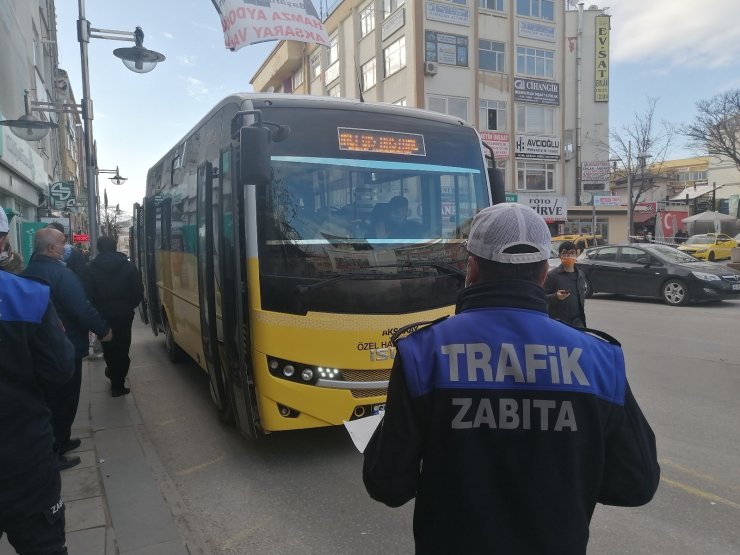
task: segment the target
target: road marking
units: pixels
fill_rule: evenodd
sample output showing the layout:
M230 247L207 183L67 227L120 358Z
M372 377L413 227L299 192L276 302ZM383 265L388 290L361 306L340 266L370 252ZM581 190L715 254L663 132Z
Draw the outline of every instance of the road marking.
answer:
M179 416L181 417L177 417L166 420L159 423L160 426L166 426L179 421L186 419L186 416Z
M703 499L717 503L726 505L732 508L740 509L740 504L734 502L708 492L671 479L664 476L660 479L670 486L677 488Z
M190 474L197 471L217 463L224 459L224 454L214 459L207 462L184 469L174 474L180 476Z
M715 484L738 491L740 491L740 488L731 484L725 483L709 475L699 472L667 459L659 459L660 466L669 466L682 472L697 478L708 481Z

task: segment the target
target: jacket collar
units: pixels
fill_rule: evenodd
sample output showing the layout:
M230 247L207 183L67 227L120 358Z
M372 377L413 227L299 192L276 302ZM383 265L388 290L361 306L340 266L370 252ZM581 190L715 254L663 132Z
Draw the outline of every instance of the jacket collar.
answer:
M479 283L465 288L458 293L456 313L472 309L496 307L520 308L538 311L547 314L547 302L543 288L535 283L521 280L502 280L493 282L491 281Z

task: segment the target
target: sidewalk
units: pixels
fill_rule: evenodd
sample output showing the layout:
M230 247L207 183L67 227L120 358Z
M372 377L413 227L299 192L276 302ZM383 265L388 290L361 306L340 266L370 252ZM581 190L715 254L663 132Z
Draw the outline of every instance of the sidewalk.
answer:
M184 507L146 436L132 393L118 398L110 397L110 384L103 374L105 364L102 359L84 359L81 396L72 436L82 438L82 444L72 455L80 456L82 463L62 473L62 496L66 505L66 536L69 555L185 555L209 552L195 532L187 543L181 533L183 528L187 531L187 517L173 514L171 507ZM15 553L4 536L0 541L0 555L11 555Z

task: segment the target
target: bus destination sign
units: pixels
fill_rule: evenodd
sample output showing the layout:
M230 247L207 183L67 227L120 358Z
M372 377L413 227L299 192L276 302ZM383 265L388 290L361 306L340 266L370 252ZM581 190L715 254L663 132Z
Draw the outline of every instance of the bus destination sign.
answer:
M424 140L423 135L390 131L373 130L339 127L338 132L339 149L344 151L373 152L388 154L426 156Z

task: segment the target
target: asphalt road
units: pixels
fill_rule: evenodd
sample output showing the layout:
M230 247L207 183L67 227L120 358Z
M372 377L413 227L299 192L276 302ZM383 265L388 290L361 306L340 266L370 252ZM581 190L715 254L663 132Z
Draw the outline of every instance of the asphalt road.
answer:
M361 457L342 428L273 434L260 442L249 442L219 420L211 402L207 378L194 363L174 365L167 361L162 337L154 338L149 328L136 323L130 381L148 435L184 505L176 510L188 515L188 524L197 529L214 553L275 554L413 554L412 520L413 502L399 509L389 509L369 499L361 482ZM587 303L588 324L618 337L625 349L631 386L657 436L662 478L656 498L646 507L626 509L598 506L591 527L590 554L740 554L740 299L707 306L670 307L658 301L636 301L598 295Z

